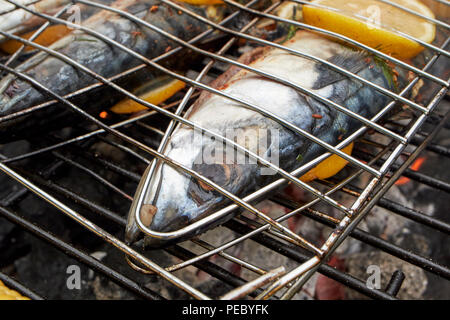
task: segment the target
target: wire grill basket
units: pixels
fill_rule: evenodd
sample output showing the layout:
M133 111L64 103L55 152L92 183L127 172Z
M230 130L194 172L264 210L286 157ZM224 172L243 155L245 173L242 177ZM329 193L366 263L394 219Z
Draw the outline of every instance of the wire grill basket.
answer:
M422 216L413 209L394 207L382 197L427 146L447 121L447 115L438 115L435 127L426 137L420 138L420 127L431 119L438 104L446 95L449 83L447 79L432 73L434 65L450 57L447 50L449 25L446 21L416 15L434 23L443 35L438 43L428 44L415 38L433 54L425 65L418 68L344 36L300 22L279 17L273 13L284 1L274 2L263 9L254 9L260 0L253 0L245 4L229 0L223 1L234 10L220 22L203 17L174 1L161 0L161 4L199 20L211 28L188 41L183 40L127 12L89 0L76 0L66 4L54 15L49 15L30 8L36 1L24 5L12 0L4 0L15 7L0 14L22 9L47 21L27 41L6 31L0 31L1 36L19 41L23 44L22 48L0 62L0 69L30 83L50 97L49 101L1 118L1 122L28 115L58 103L84 117L90 130L82 134L59 140L42 140L43 144L35 150L12 157L2 156L0 170L24 186L1 202L0 211L2 215L97 270L106 274L117 282L147 298L160 298L159 294L146 289L78 249L52 235L46 230L26 220L10 208L29 190L124 253L132 266L141 272L156 274L198 299L212 298L173 274L179 270L193 265L232 285L236 287L220 298L235 299L250 295L258 299L278 298L291 299L317 271L334 278L371 297L393 299L401 281L394 276L387 291L368 289L363 282L326 265L326 261L347 237L355 237L449 280L450 270L446 267L365 233L356 227L376 204L388 206L395 212L448 234L450 228L445 222ZM106 143L116 150L146 165L156 165L156 159L180 169L179 165L164 154L163 150L177 124L196 125L183 117L184 111L198 95L198 90L205 90L238 102L275 120L325 148L327 152L289 173L259 158L262 163L273 168L279 175L276 181L242 198L224 191L235 203L183 229L167 234L157 235L163 237L178 236L208 223L214 219L244 207L260 220L249 219L246 215L236 217L225 225L241 235L217 246L199 238L189 240L204 252L197 255L178 245L164 250L183 260L178 264L162 266L88 218L71 206L72 200L124 227L125 221L122 216L67 188L60 186L49 179L55 167L65 163L91 176L92 182L106 187L130 205L133 197L96 172L93 165L99 163L114 174L134 183L139 181L140 174L124 169L126 165L119 165L82 148L100 141ZM332 146L257 106L227 94L204 83L206 78L215 76L214 69L218 64L236 66L294 87L301 92L329 105L361 122L360 128L336 146ZM393 100L370 120L332 101L328 101L312 91L241 63L228 55L229 49L241 39L266 46L272 46L323 64L344 75L371 87ZM263 19L267 19L323 34L358 47L409 71L412 76L399 94L381 87L328 61L296 52L280 44L251 35L248 31ZM142 64L110 78L105 78L72 59L52 49L31 42L50 25L59 23L80 30L138 59ZM178 45L157 57L150 59L124 46L96 31L59 18L75 3L113 12L174 41ZM62 96L50 90L23 72L11 66L23 54L25 45L47 53L95 79L97 83ZM181 98L168 104L157 106L143 100L118 85L116 81L148 66L189 85ZM69 99L89 92L103 86L108 86L125 96L145 106L150 110L112 124L85 111ZM283 266L267 271L247 260L228 254L226 250L249 239L289 257L298 265L289 271ZM305 183L297 178L333 154L337 154L348 161L353 170L342 181ZM304 215L328 226L333 230L320 245L290 231L282 222L299 215ZM162 65L162 61L186 48L203 57L206 61L195 77L189 77ZM206 261L215 254L255 273L256 277L250 281L219 272L220 268ZM363 155L346 155L341 149L364 136L368 132L377 132L376 152ZM272 191L290 183L296 184L312 195L314 199L302 205L273 195ZM255 201L269 198L292 210L274 220L254 207ZM436 92L425 106L408 96L421 81L437 87ZM49 156L55 161L44 171L27 170L16 163L20 160ZM413 111L408 119L400 124L379 121L387 117L398 102ZM224 36L226 40L221 48L214 53L202 48L198 43L214 33ZM250 14L253 19L239 30L228 27L226 23L243 13ZM33 298L40 297L1 273L0 280ZM150 126L144 122L155 117L162 117L170 122L165 131ZM352 206L344 206L331 196L340 192L351 194L354 198ZM318 203L337 209L343 213L339 219L314 208ZM448 183L427 177L425 182L439 189L448 191ZM364 175L367 182L363 189L356 191L350 183ZM142 141L136 131L156 137L157 143L152 145ZM218 191L218 186L192 170L181 168L191 175L210 184ZM448 9L448 2L435 0L431 2ZM445 156L445 149L435 145L434 150ZM88 162L76 160L79 153L88 158ZM144 232L151 235L152 231L139 222ZM318 191L317 183L326 187L326 191ZM390 1L379 1L408 10ZM305 4L309 2L294 0L298 4ZM149 179L154 167L150 166ZM68 201L61 200L62 193Z

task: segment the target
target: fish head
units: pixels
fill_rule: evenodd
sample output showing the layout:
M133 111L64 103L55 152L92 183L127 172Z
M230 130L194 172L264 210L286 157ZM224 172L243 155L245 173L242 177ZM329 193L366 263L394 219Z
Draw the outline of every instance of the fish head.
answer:
M167 163L162 163L155 169L154 174L149 183L149 187L139 213L143 224L153 231L162 232L169 232L177 230L213 213L230 201L227 197L210 185L212 183L233 194L239 193L245 185L243 181L250 176L250 172L245 170L245 165L239 165L232 161L226 161L226 148L222 148L222 144L204 137L202 142L197 141L193 136L194 130L184 129L173 134L168 152L166 152L167 157L186 168L195 172L199 176L192 176L188 173ZM126 233L127 241L131 242L135 240L139 230L133 218L134 214L130 212ZM154 247L163 245L174 241L164 242L157 238L147 237L145 241L146 246ZM210 223L206 228L202 228L176 239L177 242L202 232L211 227ZM221 222L220 218L214 221L215 224Z

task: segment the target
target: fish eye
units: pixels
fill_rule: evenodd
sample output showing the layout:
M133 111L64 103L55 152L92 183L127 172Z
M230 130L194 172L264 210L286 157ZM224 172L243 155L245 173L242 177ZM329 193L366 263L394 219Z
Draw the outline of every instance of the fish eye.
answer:
M212 181L218 185L222 187L226 186L229 182L231 177L231 170L229 165L223 164L208 164L204 165L198 165L196 169L195 164L193 169L206 178ZM204 182L199 179L198 183L200 187L206 191L210 191L214 189Z
M199 165L195 164L192 169L204 177L210 180L219 186L224 187L229 184L231 177L231 169L229 165L223 164L201 164ZM197 204L201 205L207 201L212 199L217 196L218 192L214 190L214 188L210 186L206 183L200 180L192 179L189 186L188 191L191 197Z

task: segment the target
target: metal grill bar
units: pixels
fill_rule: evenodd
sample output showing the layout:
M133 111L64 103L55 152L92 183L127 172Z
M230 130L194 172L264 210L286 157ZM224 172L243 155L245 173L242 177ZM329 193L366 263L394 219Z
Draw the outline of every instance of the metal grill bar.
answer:
M431 143L431 144L427 146L427 150L433 151L434 152L440 155L447 156L445 157L450 157L450 149L442 146ZM419 137L415 136L411 141L411 143L417 146L418 145L422 143L424 139L423 137Z
M306 30L315 31L352 44L359 48L363 49L368 52L372 53L376 55L394 63L408 70L412 71L416 74L434 81L447 88L449 85L448 81L443 80L406 63L399 60L361 43L352 39L339 34L324 29L311 26L297 21L281 18L277 16L270 14L263 13L257 10L247 8L238 3L231 0L223 0L224 2L240 9L251 13L255 15L267 18L272 20L286 23L291 24Z
M381 176L379 172L330 145L307 132L284 120L272 113L263 109L256 105L230 95L176 73L155 63L115 41L95 31L85 27L43 14L31 10L11 0L4 0L16 5L21 8L49 20L53 22L63 23L72 28L76 28L122 50L139 59L148 65L171 76L172 77L196 87L218 95L238 103L243 106L261 114L279 123L297 133L316 143L322 147L338 155L351 163L364 169L377 177ZM34 47L46 52L79 69L124 94L135 101L140 103L150 108L157 110L156 106L145 101L129 93L118 86L73 60L55 51L28 41L10 34L0 31L0 34ZM32 79L24 75L0 65L1 68L31 83L37 87L53 96L55 94L44 87ZM99 125L100 121L90 116L92 121ZM179 122L183 122L183 118L176 117L173 115L168 115L175 117ZM263 75L274 80L274 77L268 74ZM310 189L308 185L301 183L302 187ZM198 127L202 132L206 132L205 129ZM331 199L327 199L331 203L335 202ZM130 139L122 137L125 141ZM77 110L83 111L78 108L73 109ZM69 104L74 108L74 104ZM245 10L249 8L244 6ZM282 82L282 79L276 81ZM112 132L110 127L108 131ZM238 146L233 143L232 146ZM334 204L338 208L338 204Z
M223 281L227 280L228 283L235 287L245 286L247 282L243 279L234 275L228 271L218 267L212 263L208 261L199 261L194 264L194 266L209 273L215 277ZM181 259L188 259L196 255L188 250L177 245L165 249L170 253L175 256ZM260 293L262 289L258 288L253 292L248 294L251 297L256 297L258 293Z
M51 100L44 103L38 105L6 116L0 117L0 123L4 121L10 120L29 113L35 112L42 109L50 106L58 102L57 100ZM90 92L90 91L106 84L99 82L99 83L93 84L69 94L62 96L67 99L74 97ZM140 70L141 70L147 66L146 64L142 64L138 66L125 71L107 79L110 81L115 81ZM152 59L153 62L157 62L165 59L173 55L178 52L184 47L180 46L172 49L157 57ZM206 37L213 32L212 28L198 35L190 40L189 43L193 44L198 42ZM236 11L223 19L219 24L220 25L225 24L235 18L241 11ZM250 6L259 1L260 0L252 0L245 6Z
M272 270L268 272L263 276L247 283L241 287L237 289L233 290L219 298L222 300L229 300L238 299L244 297L247 293L252 292L257 288L266 284L272 281L281 275L285 273L284 267L279 267L279 268Z
M289 48L285 46L246 34L242 32L238 32L220 25L201 17L197 17L202 21L211 26L219 30L237 37L248 40L268 46L284 50L292 54L318 62L327 66L334 70L347 76L350 78L355 79L376 90L394 99L402 102L412 107L421 109L421 106L407 99L361 77L357 75L323 59ZM170 1L162 0L165 3L192 16L194 16L191 11ZM396 135L391 135L391 132L387 133L385 128L379 126L378 130L384 130L383 132L400 141L403 141L403 137ZM374 122L367 123L367 119L358 117L359 120L373 127ZM338 109L342 109L339 105ZM328 103L325 99L324 102ZM277 3L281 5L281 2ZM319 96L318 99L322 99ZM329 104L333 106L335 104Z
M30 41L34 41L40 34L46 30L49 25L50 27L50 22L46 21L40 28L34 32L28 40ZM6 66L10 65L13 61L17 59L18 56L22 53L26 46L25 45L21 45L21 47L15 52L11 55L5 63ZM61 15L70 7L70 5L66 5L53 16L57 18Z
M404 206L394 201L383 198L381 198L377 204L379 206L386 209L417 222L435 229L445 233L450 234L450 224L447 223L427 215L419 211ZM362 190L352 185L348 184L348 186L340 189L344 193L356 196L356 197L360 196ZM328 181L323 180L319 181L331 187L335 184Z
M396 180L401 174L407 168L423 149L428 141L429 142L434 137L443 125L444 121L435 127L432 133L427 137L422 145L417 148L414 152L402 166L374 196L359 214L353 221L348 221L348 227L346 228L345 221L349 219L346 217L341 221L337 228L338 228L339 232L336 238L332 238L332 236L326 241L337 239L331 243L336 248L344 239L343 235L349 234L376 203ZM282 298L288 298L293 296L313 274L317 267L313 267L311 270L303 274L289 290L285 294ZM266 296L272 293L268 290L265 295ZM333 251L331 250L327 251L328 256ZM450 114L450 111L446 117L447 119ZM344 225L344 229L340 227Z
M350 275L342 272L326 264L321 264L318 269L319 272L332 279L344 284L357 291L364 294L366 296L376 299L382 299L391 300L396 298L378 289L373 290L368 288L365 283L358 279L357 279ZM259 243L296 261L300 263L303 263L312 257L299 251L296 247L286 243L281 242L274 238L263 233L260 233L251 238ZM224 224L233 231L243 234L247 234L253 230L246 225L233 220Z
M446 279L450 279L450 269L417 254L410 252L392 244L387 241L369 234L368 232L355 228L349 235L354 238L391 254L408 262ZM322 212L308 208L304 214L316 221L324 224L334 229L339 224L339 220L333 218ZM276 198L272 198L272 200L285 206L292 209L298 208L298 205L284 199Z
M254 214L272 225L284 233L296 240L300 245L304 245L304 240L283 226L277 223L267 216L252 206L246 203L208 179L198 174L194 171L182 165L141 143L104 124L100 121L85 112L67 100L52 92L47 90L52 96L71 107L76 111L109 132L137 146L151 154L158 157L162 160L187 173L211 187L216 189L216 190L240 205ZM1 68L20 77L25 79L45 91L46 89L36 81L29 77L18 73L14 70L1 64L0 67ZM340 205L333 200L329 199L337 208L342 209ZM320 255L321 251L314 247L309 249L311 249ZM307 189L311 189L308 185L302 182L302 186L305 185ZM141 226L145 228L145 227L141 221ZM320 196L319 191L317 196Z
M68 244L46 231L23 218L18 214L0 206L0 214L13 223L19 225L26 230L49 243L61 251L82 262L88 267L109 277L118 284L127 288L145 298L153 300L159 300L163 299L160 295L138 284L134 281L122 275L122 274L107 266L91 256ZM20 291L25 295L33 299L38 299L39 296L31 294L27 291ZM2 275L0 272L0 280ZM16 284L14 287L17 288Z
M308 243L285 228L272 220L254 208L207 179L161 155L135 140L105 125L63 98L58 96L54 93L49 91L43 86L27 76L19 73L5 66L0 65L0 67L28 81L37 87L51 95L72 108L76 111L110 132L152 154L156 155L173 166L186 172L201 181L215 189L259 217L272 224L286 234L297 240L301 244L308 246ZM112 87L124 93L134 100L151 106L156 109L161 109L140 99L124 90L113 83L108 82L106 79L94 73L73 60L54 51L38 45L35 46L49 53L74 66L76 66L100 81L107 83ZM319 144L334 152L339 155L344 154L343 158L353 163L356 161L357 165L371 172L375 172L375 176L379 176L376 170L356 160L339 150L318 139L310 134L305 132L306 137L311 137L314 142L320 141ZM332 199L323 195L306 184L299 180L292 177L291 181L321 198L340 210L347 211L346 208L336 202ZM111 40L97 33L85 28L79 28L84 31L88 30L88 33L98 36L108 43L115 44L128 53L130 50ZM140 220L140 216L136 216L136 220L140 228L146 231L146 233L158 236L162 235L152 231L145 226ZM280 172L280 174L289 175L260 157L257 157L258 161L265 163L272 168ZM283 120L274 115L279 121L287 124L292 129L298 128ZM147 59L131 51L135 56L148 63ZM10 36L16 40L27 43L27 41L18 37ZM314 247L309 247L315 252L321 255L320 250ZM240 147L241 150L253 156L249 151L244 148ZM188 122L182 118L176 117L181 122ZM230 140L229 142L236 147L239 146ZM232 100L243 102L238 99L232 98ZM164 109L160 113L167 113ZM221 91L208 89L208 91ZM176 116L169 113L172 118ZM207 132L209 134L217 135L211 132ZM78 26L72 23L72 27ZM165 69L162 66L157 69ZM29 46L34 44L28 42ZM220 95L225 96L222 92ZM202 222L206 222L206 218ZM206 132L203 128L202 131Z
M394 296L397 295L405 278L405 276L403 272L399 270L396 270L393 275L386 289L386 293L390 294Z
M90 209L100 214L124 227L126 223L124 219L115 213L101 207L90 201L89 200L79 196L67 189L56 184L53 184L35 175L28 174L31 178L39 184L44 186L56 192L66 196L76 202L84 205ZM93 171L74 161L55 152L55 156L70 165L75 167L92 176L104 185L120 195L124 195L124 192L113 185ZM229 260L238 263L247 268L260 274L264 274L266 272L248 263L230 255L222 252L220 255ZM184 263L167 267L166 271L172 272L192 264L194 261L188 260L189 263ZM203 241L197 240L192 241L204 247L212 248L209 244ZM147 273L154 273L140 268L140 271L144 270ZM125 198L131 201L132 197L126 196ZM202 259L196 259L197 262ZM135 180L139 181L139 177Z
M438 52L443 55L449 57L450 53L440 48L428 43L404 33L397 30L392 30L392 32L406 38L417 42L423 46L434 51ZM409 13L414 12L414 15L418 16L423 19L431 22L435 23L435 21L439 21L439 25L447 29L449 28L449 25L441 21L428 17L404 7L391 2L392 1L377 0L401 9ZM305 1L297 0L293 0L293 2L319 8L331 10L339 13L342 10L332 8L316 3ZM354 14L354 16L362 20L369 21L369 19L363 16L358 14ZM385 27L387 26L379 25L381 27Z
M448 1L444 0L435 0L433 1L438 2L444 4L449 5Z
M434 23L438 25L447 29L450 29L450 25L442 21L432 18L423 15L410 9L400 5L391 1L385 0L376 0L387 4L389 4L391 6L398 8L404 11L419 17L423 19Z
M234 60L224 57L220 54L214 54L191 45L184 41L140 19L136 18L132 15L122 10L115 9L110 7L83 0L76 0L82 3L91 4L97 7L123 15L131 20L165 36L192 50L214 59L220 61L245 69L291 87L337 109L342 112L387 135L405 143L404 138L367 119L328 99L326 99L310 90L295 84L291 81L270 74ZM238 37L283 50L298 56L307 58L324 64L339 72L357 80L391 97L417 109L421 110L423 107L409 100L399 96L389 90L383 88L359 76L323 59L315 58L314 56L302 53L298 50L290 49L285 46L251 36L247 35L242 32L237 32L214 23L209 20L198 15L189 10L170 1L162 0L162 2L170 6L202 21L220 30ZM276 3L277 7L281 2ZM270 9L275 8L274 4Z
M200 127L189 121L170 113L131 94L104 78L94 73L90 70L61 54L13 35L7 35L15 40L36 47L53 55L68 63L81 69L95 78L107 84L130 97L134 100L173 118L182 123L200 130L205 133L228 142L235 147L240 149L247 154L252 156L262 163L275 169L281 174L282 170L274 166L262 158L241 147L232 141L213 133L213 132ZM270 113L263 112L259 107L244 102L214 89L206 89L213 92L237 102L243 103L254 111L259 111L264 115L279 122L295 132L315 142L321 146L345 159L353 164L362 168L371 173L377 177L381 176L378 171L357 160L338 149L326 143L303 130ZM9 72L20 78L25 80L56 98L61 102L67 105L82 115L106 130L135 145L152 154L152 151L135 140L122 134L114 129L104 124L100 121L85 112L66 99L55 94L31 78L12 69L0 63L0 68ZM324 197L318 191L313 189L308 185L292 177L291 180L297 182L299 186L308 190L319 197ZM325 198L323 199L337 208L342 210L342 207L332 199ZM177 75L176 78L183 81L190 82L195 82L187 78ZM202 181L220 191L220 186L216 186L211 182ZM195 81L203 90L207 86ZM163 160L163 155L158 156ZM1 31L0 34L7 34ZM172 161L166 160L169 164ZM171 77L173 72L170 72Z
M0 169L11 177L19 182L45 200L49 202L53 205L85 227L119 249L129 254L129 255L138 257L145 265L148 268L155 271L167 280L177 286L184 289L193 296L200 299L208 299L208 297L202 293L186 284L181 282L181 281L142 255L132 249L116 238L115 237L86 219L81 215L65 205L46 192L29 181L3 164L0 163Z
M3 283L9 287L13 288L19 292L23 295L30 298L30 299L37 300L43 300L43 298L18 282L5 274L0 272L0 279Z
M450 192L450 184L435 178L430 177L424 174L407 169L403 174L404 176L432 187L438 189L448 192ZM372 159L373 155L365 153L357 152L358 155L363 159ZM400 166L396 164L393 164L390 169L390 170L394 172L398 170Z

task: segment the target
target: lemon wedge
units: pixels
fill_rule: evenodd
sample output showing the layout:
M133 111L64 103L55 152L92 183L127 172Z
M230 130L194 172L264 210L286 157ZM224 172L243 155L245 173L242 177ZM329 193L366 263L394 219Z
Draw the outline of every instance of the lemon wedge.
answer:
M168 77L161 77L147 83L135 90L134 94L138 96L141 99L153 104L157 105L163 102L185 87L185 83L181 81L176 79L172 80ZM144 106L133 100L129 99L124 99L119 102L111 108L111 111L118 114L123 114L132 113L148 109Z
M436 29L433 23L401 9L376 0L314 0L310 5L303 5L303 20L308 24L341 34L400 59L411 59L425 48L416 42L394 32L397 31L430 44L435 38ZM433 12L425 5L417 0L392 0L390 1L429 18L434 18Z
M23 296L19 293L6 287L3 283L4 282L0 281L0 300L31 300L28 298Z
M64 25L54 25L46 28L33 42L34 42L43 46L47 46L58 40L66 35L72 31ZM0 49L6 53L12 54L18 50L22 46L21 42L13 40L9 40L0 44ZM36 31L33 31L20 36L25 39L29 39ZM27 51L34 49L33 47L28 46L24 49Z
M302 176L301 175L300 180L304 182L308 182L312 181L316 179L325 179L333 176L345 167L348 161L335 154L334 154L329 157L310 170ZM354 142L342 149L343 152L350 155L353 149Z

